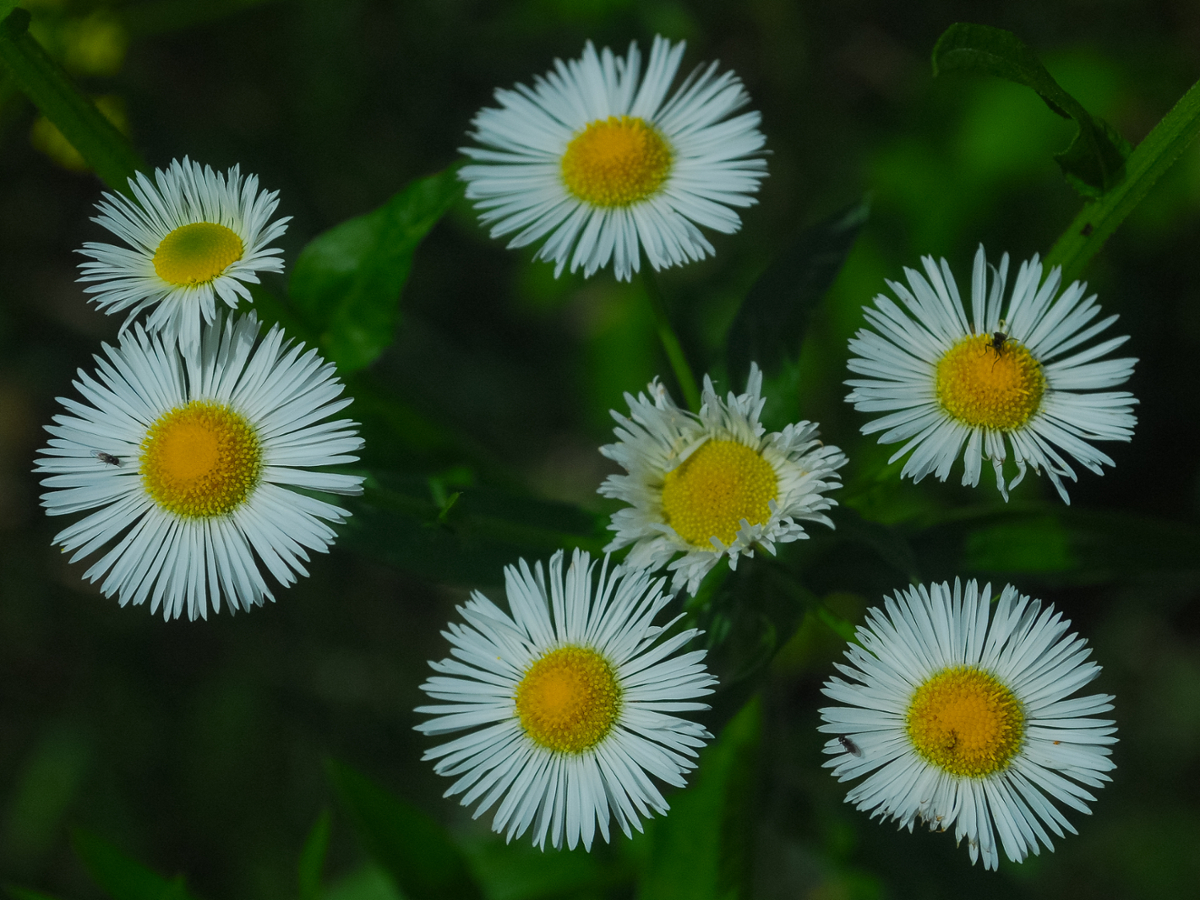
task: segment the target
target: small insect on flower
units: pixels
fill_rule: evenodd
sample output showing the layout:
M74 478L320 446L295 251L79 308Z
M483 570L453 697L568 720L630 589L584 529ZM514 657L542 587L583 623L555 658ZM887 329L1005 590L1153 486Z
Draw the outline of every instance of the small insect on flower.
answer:
M863 754L861 749L855 742L845 735L838 735L836 738L846 752L855 757L861 758Z
M118 456L97 450L93 450L91 455L102 463L113 466L118 467L122 466L122 460Z
M990 342L987 346L995 352L998 360L1004 354L1005 344L1009 341L1014 339L1003 331L997 331L992 334Z

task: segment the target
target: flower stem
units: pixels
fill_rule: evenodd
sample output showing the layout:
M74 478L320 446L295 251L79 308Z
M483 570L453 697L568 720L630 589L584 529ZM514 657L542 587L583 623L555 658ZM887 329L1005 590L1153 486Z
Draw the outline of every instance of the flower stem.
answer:
M655 318L656 328L661 343L670 363L688 408L697 413L700 408L700 396L695 378L683 352L680 342L672 327L666 311L664 299L652 267L647 263L642 272L642 282Z
M1100 198L1087 204L1047 254L1045 262L1047 268L1061 264L1063 271L1063 284L1078 279L1089 261L1101 248L1107 239L1200 132L1200 82L1192 86L1137 147L1126 160L1124 177Z

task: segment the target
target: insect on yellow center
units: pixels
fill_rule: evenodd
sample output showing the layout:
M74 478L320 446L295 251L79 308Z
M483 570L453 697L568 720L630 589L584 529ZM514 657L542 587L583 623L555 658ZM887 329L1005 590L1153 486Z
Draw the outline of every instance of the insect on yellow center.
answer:
M715 550L710 539L715 536L727 547L736 539L743 518L753 525L764 524L771 516L769 502L777 498L777 480L773 467L758 452L738 442L726 440L709 440L694 452L677 468L666 474L662 491L662 506L666 522L687 542L701 549Z
M1046 380L1040 365L1023 345L1011 339L995 348L993 336L985 334L966 338L947 351L938 363L936 379L938 402L952 417L970 426L999 430L1014 430L1024 425L1039 408L1046 386Z
M168 233L155 251L153 262L156 273L168 283L179 286L207 283L223 273L228 266L242 258L244 247L241 239L235 232L223 225L205 222L200 222L181 226Z
M207 401L193 401L185 406L173 409L163 415L150 427L140 446L139 469L146 492L162 508L183 517L196 518L221 516L229 513L245 501L259 483L262 466L261 445L252 427L244 418L224 405Z
M628 206L650 197L660 189L671 171L672 155L669 145L657 129L640 118L621 116L591 122L571 140L562 158L561 165L562 177L569 192L582 201L600 207L619 207Z
M907 712L907 732L917 752L925 759L953 775L961 777L984 777L1004 769L1021 746L1025 729L1025 717L1020 703L1009 689L989 674L968 665L941 670L925 681L914 693Z
M622 693L610 664L593 649L576 646L565 646L548 653L532 664L516 688L515 701L517 716L526 733L537 743L553 751L565 753L579 753L595 745L609 733L619 713Z

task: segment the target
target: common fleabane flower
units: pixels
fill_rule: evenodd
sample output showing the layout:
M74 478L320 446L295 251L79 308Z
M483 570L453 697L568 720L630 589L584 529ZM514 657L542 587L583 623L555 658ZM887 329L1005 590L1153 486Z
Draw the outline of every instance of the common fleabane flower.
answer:
M766 172L759 112L731 115L750 101L739 79L731 71L716 75L717 62L692 73L668 99L685 47L656 36L643 77L639 47L632 42L626 57L616 57L607 47L598 54L589 40L580 59L566 63L556 59L555 69L528 86L494 92L499 106L478 112L470 136L483 146L461 148L476 163L462 168L459 173L493 237L514 234L508 246L521 247L546 238L535 258L554 261L556 277L569 262L572 273L582 267L587 278L612 260L616 278L627 281L638 268L641 251L656 270L707 257L714 249L697 226L733 234L742 224L734 208L750 206Z
M161 331L168 341L178 340L185 349L194 349L199 342L201 325L215 319L218 298L231 309L251 297L247 283L259 283L258 272L282 272L281 250L268 245L283 234L291 217L270 220L278 204L278 192L259 191L257 175L242 177L236 165L223 174L186 159L173 161L166 170L155 170L153 181L140 172L128 182L136 200L116 193L105 193L94 220L127 243L127 247L89 241L79 252L91 260L80 264L81 280L99 309L112 313L128 310L126 326L143 310L152 310L144 323L150 332Z
M336 535L327 522L342 522L345 510L290 488L346 494L361 494L361 477L320 471L320 467L353 462L363 443L350 419L329 419L349 404L331 363L286 340L277 326L258 341L260 327L254 314L226 320L218 313L194 353L181 353L177 346L135 324L116 348L105 344L95 376L80 371L75 385L84 400L59 398L69 414L55 416L47 430L53 436L36 461L36 472L45 475L42 503L50 515L89 513L53 539L76 560L113 545L84 575L123 605L149 602L152 613L161 606L164 618L206 618L209 606L218 613L222 594L231 613L274 599L259 564L285 587L306 573L307 550L326 551Z
M654 626L653 620L670 598L662 594L664 579L652 580L647 571L602 563L597 577L588 553L575 550L565 574L561 550L550 559L548 580L541 564L505 568L508 613L477 592L459 610L465 623L452 623L444 634L453 646L452 657L430 665L438 673L421 686L438 704L415 710L434 717L415 727L428 735L443 735L471 728L471 732L425 752L439 774L457 778L445 795L462 794L462 805L477 804L476 817L499 802L491 827L511 840L532 827L534 844L591 848L596 831L608 842L610 816L627 836L654 812L664 814L669 806L649 776L680 787L699 749L711 736L703 727L674 714L709 708L695 699L710 693L714 680L703 667L704 650L677 653L700 632L690 628L663 639L674 621Z
M673 573L673 589L695 593L703 577L725 555L734 569L740 556L752 556L755 545L774 553L774 545L808 537L802 522L815 522L834 527L824 512L837 503L823 493L841 486L837 470L847 461L840 449L817 441L818 425L804 420L767 435L759 419L765 400L761 397L762 373L752 362L746 393L719 398L706 374L698 416L678 407L657 379L636 397L626 394L630 417L613 411L618 442L600 448L601 453L621 465L628 474L608 476L599 489L600 494L632 504L614 513L610 527L617 534L605 550L610 551L632 544L628 563L657 570L681 553L668 567Z
M923 257L925 274L905 269L909 285L887 282L908 312L881 293L864 313L875 330L861 329L850 343L850 371L868 377L846 381L853 389L846 399L862 412L886 413L861 428L867 434L883 431L878 443L906 442L889 461L911 454L901 473L917 482L932 472L943 482L961 451L964 463L963 485L977 486L984 457L991 461L1003 497L1024 478L1028 465L1038 473L1044 468L1063 501L1070 503L1061 476L1076 480L1069 458L1098 474L1114 461L1091 444L1099 440L1130 440L1136 420L1131 408L1138 402L1129 391L1102 391L1129 380L1136 358L1102 359L1129 339L1121 335L1078 350L1114 323L1117 315L1101 318L1095 294L1085 297L1086 284L1074 282L1060 293L1061 271L1055 266L1044 281L1038 256L1022 264L1003 314L1009 257L1004 253L989 285L983 246L975 256L971 290L971 321L967 317L947 261ZM1007 483L1004 469L1010 450L1017 472Z
M846 653L848 664L836 665L847 680L833 676L823 687L823 694L844 705L822 709L820 731L834 734L823 750L834 757L824 763L840 781L869 776L848 793L846 801L911 830L919 823L939 832L953 829L957 842L966 839L972 863L982 857L986 869L998 868L997 841L1014 863L1053 846L1049 832L1060 837L1076 831L1051 799L1084 813L1095 798L1085 787L1101 788L1114 766L1109 746L1117 741L1112 720L1092 717L1112 710L1112 695L1070 696L1100 674L1082 637L1069 632L1070 621L1006 585L992 613L990 585L953 585L945 583L910 588L885 599L886 612L873 608Z

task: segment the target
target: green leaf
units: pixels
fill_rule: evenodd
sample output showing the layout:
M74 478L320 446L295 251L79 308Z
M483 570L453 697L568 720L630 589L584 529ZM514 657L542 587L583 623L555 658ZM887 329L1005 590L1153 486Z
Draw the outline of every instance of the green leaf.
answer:
M399 321L399 301L418 245L462 192L454 167L410 184L377 210L344 222L314 238L299 255L292 271L289 294L325 353L345 371L359 370L374 361L392 341Z
M322 811L305 841L298 866L298 883L300 900L320 900L322 893L321 881L331 833L331 823L328 811Z
M326 767L335 791L348 810L367 852L388 871L408 900L474 900L483 896L468 869L462 855L449 836L433 819L415 807L393 796L371 780L344 764L330 760Z
M700 753L699 765L690 787L670 797L671 809L665 818L648 823L651 851L648 866L639 884L638 897L642 900L737 900L750 896L751 851L753 826L751 815L756 795L755 772L762 722L761 700L754 698L727 724L716 741Z
M1097 201L1086 205L1048 253L1045 262L1047 269L1057 265L1063 268L1063 283L1067 284L1081 276L1088 262L1102 247L1108 238L1148 193L1150 189L1200 133L1200 82L1196 82L1135 149L1126 162L1124 179L1112 190Z
M504 566L515 563L519 557L546 558L557 549L578 547L599 554L607 542L604 520L575 506L480 488L461 489L454 503L439 502L426 479L377 471L366 481L364 496L347 501L352 515L341 529L340 544L426 579L457 584L501 584Z
M757 362L767 376L775 374L785 362L794 360L799 353L811 313L834 282L869 215L869 203L863 200L804 230L779 253L748 292L730 328L727 343L727 370L738 377L748 370L751 361Z
M79 89L66 73L28 32L30 14L21 8L13 9L6 3L0 10L0 14L10 9L0 22L0 59L19 88L49 121L55 125L66 139L111 189L129 194L128 179L138 171L150 171L126 138Z
M1090 115L1082 105L1056 82L1029 47L1015 35L1002 29L967 23L952 24L942 35L933 49L933 71L935 76L947 71L965 71L996 76L1033 89L1057 115L1075 120L1077 131L1068 148L1054 157L1067 178L1084 196L1097 197L1113 189L1122 178L1125 160L1129 155L1129 146L1109 124Z
M1065 508L1053 504L1029 503L1003 509L985 508L961 510L912 536L913 547L938 571L951 571L967 576L990 577L1037 576L1041 582L1057 584L1091 584L1144 575L1194 572L1200 568L1200 527L1132 514Z
M74 850L96 885L114 900L191 900L182 876L171 879L161 876L126 855L112 845L95 835L83 830L78 830L73 833L72 843Z

